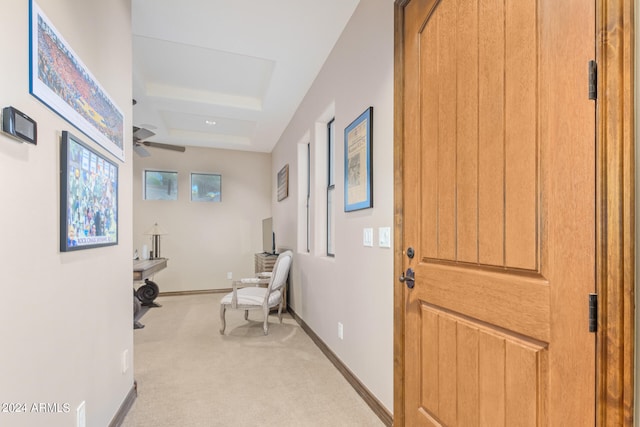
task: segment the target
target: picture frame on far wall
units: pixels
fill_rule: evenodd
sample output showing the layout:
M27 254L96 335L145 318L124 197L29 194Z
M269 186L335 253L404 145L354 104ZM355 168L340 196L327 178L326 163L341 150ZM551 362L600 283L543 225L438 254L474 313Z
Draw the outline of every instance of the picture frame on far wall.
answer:
M277 179L277 185L278 185L277 189L278 201L283 200L288 197L288 192L289 170L289 164L287 164L278 172Z
M373 207L373 175L372 152L373 130L373 107L369 107L349 125L345 128L344 139L344 211L349 212Z
M34 1L29 0L30 33L29 60L29 92L52 110L91 139L95 141L121 161L125 161L124 130L124 115L97 80Z
M60 176L60 251L65 252L118 244L118 166L114 163L91 148L69 132L63 130L61 141Z

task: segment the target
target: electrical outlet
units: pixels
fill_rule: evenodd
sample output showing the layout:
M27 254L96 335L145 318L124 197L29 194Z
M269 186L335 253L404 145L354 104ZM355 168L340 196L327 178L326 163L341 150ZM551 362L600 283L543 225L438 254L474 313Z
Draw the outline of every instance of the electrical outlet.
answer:
M128 370L128 364L129 366L128 357L128 349L125 349L122 354L122 374L125 374Z
M232 272L227 272L227 279L231 280L233 275L232 276Z
M86 417L85 404L85 400L84 402L83 400L77 408L77 418L76 427L86 427Z
M343 340L343 324L340 322L338 322L338 335L339 339Z

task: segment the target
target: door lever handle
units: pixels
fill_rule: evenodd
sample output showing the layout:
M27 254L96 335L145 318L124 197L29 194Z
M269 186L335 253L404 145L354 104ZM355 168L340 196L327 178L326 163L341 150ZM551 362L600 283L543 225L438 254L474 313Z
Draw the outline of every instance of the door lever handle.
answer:
M409 289L413 288L415 284L415 274L412 268L408 268L405 275L404 271L399 279L400 282L405 283Z

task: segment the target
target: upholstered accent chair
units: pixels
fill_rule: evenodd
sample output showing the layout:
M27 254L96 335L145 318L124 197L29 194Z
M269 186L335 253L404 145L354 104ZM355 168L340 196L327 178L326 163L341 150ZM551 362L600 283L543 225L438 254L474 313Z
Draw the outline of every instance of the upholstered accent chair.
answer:
M233 282L233 291L222 298L220 305L220 316L221 324L220 333L224 335L226 324L225 314L227 309L245 310L245 320L248 320L248 314L249 310L262 310L264 317L264 323L263 327L264 333L267 336L269 327L268 320L269 313L273 308L278 307L278 315L280 323L282 323L282 313L285 303L284 293L293 256L292 251L286 251L279 254L270 277L262 277L243 279Z

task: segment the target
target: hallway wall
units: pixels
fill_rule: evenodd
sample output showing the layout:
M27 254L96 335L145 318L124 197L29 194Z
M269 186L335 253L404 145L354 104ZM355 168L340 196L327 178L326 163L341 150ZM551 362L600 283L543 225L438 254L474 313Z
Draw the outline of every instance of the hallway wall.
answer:
M289 303L295 311L391 413L393 408L393 249L378 246L379 227L390 227L393 236L393 77L394 4L388 0L368 0L361 2L280 140L272 154L272 188L277 188L276 175L285 165L289 164L289 197L279 202L275 189L272 199L274 225L278 247L294 249L295 255L292 271ZM373 208L344 213L344 129L369 107L373 105ZM335 257L326 257L326 123L335 116ZM310 253L306 251L306 143L311 143ZM363 247L363 228L373 228L373 247ZM338 323L343 325L344 339L338 338Z
M29 1L4 1L0 15L0 37L3 41L4 50L1 58L0 103L2 107L11 105L34 119L38 126L38 145L20 143L0 133L0 222L3 226L0 248L0 335L3 341L0 356L0 402L25 404L23 413L0 412L0 425L23 426L76 426L76 408L86 401L86 426L107 426L133 386L132 354L133 350L131 267L131 148L126 144L126 162L119 161L35 98L29 94ZM119 245L64 253L59 252L60 204L60 138L62 130L68 130L119 166ZM126 124L131 123L131 35L130 0L103 1L99 0L37 0L38 5L124 114ZM132 134L127 130L124 140L130 140ZM123 374L123 363L129 366Z

